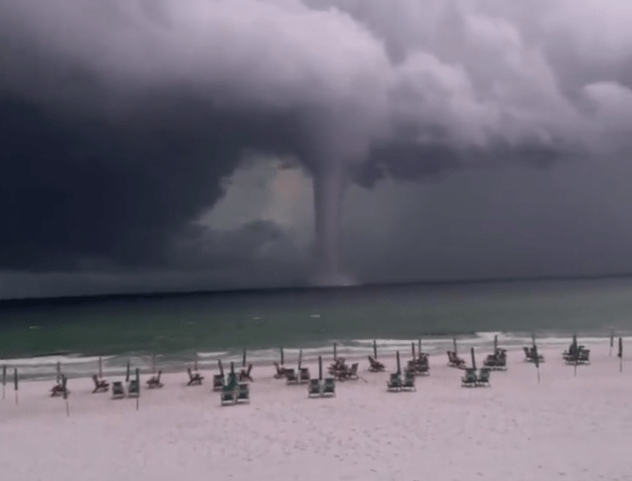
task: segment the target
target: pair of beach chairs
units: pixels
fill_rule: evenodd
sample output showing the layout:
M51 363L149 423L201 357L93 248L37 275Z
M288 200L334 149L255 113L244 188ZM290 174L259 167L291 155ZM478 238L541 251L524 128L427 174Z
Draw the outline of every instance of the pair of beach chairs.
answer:
M477 376L476 369L472 368L467 368L464 375L461 379L461 383L462 387L477 387L490 386L490 368L484 368L480 369Z
M408 361L408 368L407 370L411 372L415 375L421 375L425 376L429 375L429 361L428 356L424 354L417 358L412 360Z
M239 382L236 375L229 375L228 383L222 387L220 397L222 406L241 403L250 403L250 395L249 384Z
M455 367L461 369L465 369L465 361L456 354L456 352L452 351L447 351L448 359L448 366L451 367Z
M302 384L310 382L310 373L308 368L302 368L298 370L298 373L292 368L285 370L286 384Z
M507 368L506 362L507 362L506 349L497 349L495 353L488 355L484 362L484 366L492 370L506 370Z
M371 356L367 356L370 364L369 371L372 372L382 372L386 369L385 368L384 364L376 360Z
M525 347L527 346L523 347L525 354L525 362L530 362L535 363L536 361L536 353L537 351L535 347ZM545 362L544 356L540 354L537 354L537 359L538 363L542 363Z
M121 399L126 396L126 392L122 381L113 381L112 384L112 399ZM127 388L127 397L140 397L140 385L136 379L130 379Z
M71 393L70 392L67 387L67 380L66 376L62 374L60 378L55 385L51 388L50 393L51 391L51 397L64 396L64 398Z
M416 391L415 382L415 373L407 369L404 374L404 379L402 380L400 372L392 373L390 374L390 378L387 382L387 390L392 392L411 391Z
M563 354L563 358L566 364L590 364L589 355L590 357L590 350L585 348L584 346L579 346L575 348L572 344L567 352L566 350Z
M232 372L228 374L228 381L223 373L217 374L213 376L213 391L219 391L226 387L231 380L233 376L240 382L253 381L251 374L253 365L249 364L247 370L246 368L242 368L239 374L233 373Z
M335 386L335 378L325 378L324 380L316 379L312 379L309 381L308 392L308 397L336 397Z
M330 374L334 375L334 378L340 381L353 380L358 380L359 378L358 371L359 363L352 363L351 367L344 365L338 368L334 369L330 369Z

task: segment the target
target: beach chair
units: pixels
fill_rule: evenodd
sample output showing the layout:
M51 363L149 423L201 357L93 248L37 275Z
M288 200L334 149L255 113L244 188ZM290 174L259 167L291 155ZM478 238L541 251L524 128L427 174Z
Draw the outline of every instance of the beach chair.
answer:
M125 396L125 392L122 381L114 381L112 384L112 395L113 399L117 399L126 397Z
M351 367L346 374L346 378L352 380L358 380L359 378L358 371L359 363L353 363Z
M310 379L308 387L308 397L313 397L320 396L322 395L322 391L321 382L319 379Z
M294 369L287 369L286 374L286 384L297 384L299 383L299 379L296 374Z
M586 349L581 349L578 353L578 363L583 364L590 364L589 358L590 352L590 350Z
M253 380L250 374L252 369L253 364L249 364L247 369L242 368L242 369L239 375L239 381L242 382L246 381L250 381L252 382Z
M466 375L461 378L463 388L464 387L475 387L478 379L476 375L476 370L472 368L467 368L465 374Z
M160 381L161 375L161 371L159 371L157 375L158 376L153 376L146 382L148 387L148 388L152 389L157 388L161 388L164 386L163 385Z
M448 359L448 366L463 369L465 368L465 361L459 357L458 357L456 353L452 351L447 351Z
M486 368L482 368L481 370L480 368L479 374L476 380L476 385L479 386L490 386L490 380L489 382L490 374L490 370Z
M402 385L402 390L407 391L414 391L416 390L415 385L415 375L414 371L409 371L405 373L404 381Z
M55 385L51 389L51 397L55 397L61 395L68 395L70 392L67 388L63 382Z
M202 384L203 376L202 376L197 372L193 373L191 369L192 368L187 368L188 373L189 377L189 381L186 386L196 385L200 385Z
M131 379L128 386L128 397L136 397L140 396L140 386L136 379Z
M392 391L400 391L402 388L402 383L401 379L400 374L399 372L395 373L390 373L390 378L387 382L387 390Z
M276 372L273 377L276 379L279 379L286 376L288 369L283 366L280 366L277 362L273 362L276 368Z
M334 378L325 378L323 385L322 392L322 396L331 396L335 397L335 382Z
M309 369L307 368L301 368L299 374L299 383L303 384L305 383L309 383L310 381L310 376Z
M236 394L236 403L250 403L249 388L249 387L248 383L239 383L238 386Z
M531 348L527 347L523 347L525 354L525 362L535 362L535 350L532 346ZM545 361L544 356L540 354L538 354L538 362L541 363Z
M220 394L221 405L232 404L236 403L237 393L237 389L238 383L236 377L232 376L234 377L229 377L228 383L221 388L221 396Z
M95 385L95 389L91 392L93 393L102 392L107 392L109 388L109 384L108 382L104 380L100 380L96 374L95 373L92 377L93 380Z
M225 385L225 378L224 376L220 374L216 374L213 378L213 391L221 390Z
M373 357L369 356L368 357L370 364L369 371L372 372L382 372L386 369L383 363L376 361Z

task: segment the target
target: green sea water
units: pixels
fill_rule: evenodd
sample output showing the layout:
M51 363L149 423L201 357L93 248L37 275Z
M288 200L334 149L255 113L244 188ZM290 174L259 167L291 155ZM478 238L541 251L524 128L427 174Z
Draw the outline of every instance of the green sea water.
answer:
M409 339L441 337L499 331L521 333L538 332L540 337L579 332L588 335L607 335L612 328L621 333L632 332L632 278L570 281L531 281L466 284L377 286L331 289L260 291L152 297L138 296L75 299L32 305L0 304L0 358L26 357L56 353L77 353L85 356L104 355L121 355L132 352L150 352L173 356L179 353L237 349L266 349L281 346L320 346L336 340L343 342L367 339Z

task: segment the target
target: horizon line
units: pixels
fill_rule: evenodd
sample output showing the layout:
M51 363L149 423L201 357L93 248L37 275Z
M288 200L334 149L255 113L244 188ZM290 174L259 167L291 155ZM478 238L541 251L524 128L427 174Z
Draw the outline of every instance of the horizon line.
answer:
M597 274L574 276L540 276L518 277L502 277L486 278L408 281L402 282L385 282L365 283L342 286L301 286L213 289L182 291L163 291L137 292L55 296L41 297L25 297L0 299L0 309L8 307L23 307L47 304L58 304L132 298L157 298L180 297L210 295L221 295L262 294L282 291L291 292L356 290L369 287L435 286L450 285L463 285L539 281L567 281L600 280L632 277L632 272L615 274Z

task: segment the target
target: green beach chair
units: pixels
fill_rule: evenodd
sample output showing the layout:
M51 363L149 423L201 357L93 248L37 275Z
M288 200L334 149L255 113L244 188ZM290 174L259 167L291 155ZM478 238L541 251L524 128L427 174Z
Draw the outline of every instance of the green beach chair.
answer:
M490 386L490 370L487 368L484 368L480 369L479 374L476 381L476 385L479 386Z
M120 399L125 397L125 392L122 381L114 381L112 384L112 398L115 399Z
M414 391L416 390L415 385L415 376L414 371L406 371L404 381L402 385L402 390L410 391Z
M322 391L322 395L325 396L331 396L335 397L335 382L334 378L329 377L331 378L325 378Z
M229 380L227 384L222 387L221 396L221 405L232 404L236 403L237 393L237 384L238 386L237 380L235 376L229 376Z
M236 403L250 403L249 389L249 385L246 383L239 383L238 386L236 394Z
M402 382L399 371L398 373L391 373L390 378L387 382L387 390L392 391L400 391L402 388Z
M131 379L128 386L128 397L138 397L140 394L140 386L136 379Z
M322 393L321 388L321 381L318 379L310 379L308 387L308 397L320 397Z
M463 388L464 387L475 387L477 383L477 381L476 370L472 368L467 368L465 372L465 377L464 375L461 379Z
M225 379L224 375L220 374L217 374L213 376L213 391L217 391L222 390L225 385Z

